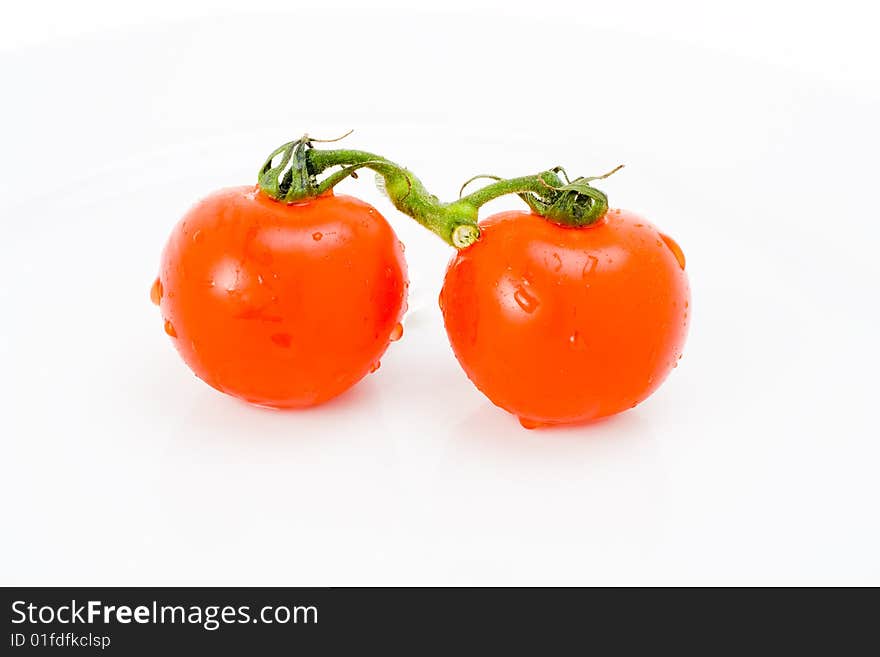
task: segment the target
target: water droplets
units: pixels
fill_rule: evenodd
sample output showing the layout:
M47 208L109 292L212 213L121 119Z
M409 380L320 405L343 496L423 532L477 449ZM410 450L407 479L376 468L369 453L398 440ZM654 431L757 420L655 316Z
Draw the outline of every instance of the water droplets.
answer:
M552 254L553 272L559 272L562 267L562 261L560 256L557 252Z
M162 299L163 295L163 287L160 278L157 277L151 287L150 292L150 298L153 304L159 305Z
M392 329L389 337L390 341L396 341L400 340L403 334L403 328L402 324L398 322Z
M518 417L519 422L523 428L530 430L536 429L545 425L542 422L523 417Z
M530 314L535 312L540 304L540 301L534 293L528 288L528 282L524 280L522 284L516 288L513 297L516 302L523 311Z
M201 241L202 237L202 233L201 229L197 229L193 234L191 239L193 243L197 243Z
M320 241L323 237L323 233L319 232L321 231L317 231L312 234L312 239L315 241Z
M591 255L587 255L587 259L582 269L582 273L581 274L583 279L587 279L594 273L598 265L598 259L596 256L589 254Z
M375 372L381 367L381 362L379 361L375 361L377 362L373 363L369 371L371 374Z
M580 331L574 330L570 336L569 335L568 341L574 350L583 350L587 348L587 343Z
M660 235L663 242L671 250L682 270L684 270L686 262L683 252L679 245L670 237L662 233Z
M173 325L170 320L165 320L164 325L164 329L167 335L173 338L177 338L177 333Z

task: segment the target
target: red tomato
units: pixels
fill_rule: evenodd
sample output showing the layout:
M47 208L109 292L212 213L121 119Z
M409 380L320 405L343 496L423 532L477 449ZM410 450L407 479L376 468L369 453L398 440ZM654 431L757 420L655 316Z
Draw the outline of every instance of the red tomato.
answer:
M630 213L613 209L595 224L581 228L562 227L528 212L506 212L494 216L481 225L481 239L452 257L439 300L453 351L469 377L495 404L516 415L526 427L591 420L623 411L644 400L658 387L679 360L687 331L690 295L681 248L646 221Z
M151 294L165 318L165 329L186 363L201 378L217 389L256 404L277 407L303 407L321 403L343 392L378 367L378 361L392 340L400 337L407 285L402 245L382 215L371 206L352 197L327 194L307 202L289 205L271 199L253 186L220 190L195 205L176 226L163 253L159 277Z

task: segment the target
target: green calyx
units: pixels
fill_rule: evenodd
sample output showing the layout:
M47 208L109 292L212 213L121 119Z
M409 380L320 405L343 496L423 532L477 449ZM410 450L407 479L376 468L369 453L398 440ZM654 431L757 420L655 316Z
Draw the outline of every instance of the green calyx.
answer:
M621 166L602 176L569 180L564 170L559 167L534 175L511 179L502 179L495 176L477 176L466 182L462 189L477 178L493 178L494 182L450 203L443 202L428 192L420 180L410 171L383 157L363 151L343 149L321 150L313 148L313 142L338 140L318 140L305 135L299 139L285 144L274 151L259 170L258 185L265 194L281 202L294 203L320 196L348 177L357 178L358 169L368 168L375 172L378 185L398 210L411 217L456 248L463 249L477 241L481 232L477 223L479 207L491 200L510 193L519 195L534 212L557 224L573 227L588 226L602 217L608 209L607 197L588 183L609 176ZM323 179L318 179L324 172L336 168Z
M620 165L600 176L578 178L573 181L568 180L566 172L560 166L551 171L556 174L562 173L566 180L566 184L552 187L554 194L550 195L549 202L537 195L523 198L534 212L558 224L574 227L587 226L599 220L607 211L609 206L607 196L601 191L589 185L592 181L604 179L621 169L624 165Z

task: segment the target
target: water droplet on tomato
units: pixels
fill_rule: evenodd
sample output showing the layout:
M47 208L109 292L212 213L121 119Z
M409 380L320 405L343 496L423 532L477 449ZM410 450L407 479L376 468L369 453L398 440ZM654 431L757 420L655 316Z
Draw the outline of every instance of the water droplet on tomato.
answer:
M164 324L164 329L167 335L171 337L176 338L177 334L175 329L172 323L167 319Z
M150 298L153 304L159 305L162 299L163 295L163 287L161 282L158 276L151 287L150 292Z
M587 260L582 270L582 278L586 279L594 272L598 264L598 258L592 255L588 255Z
M569 337L569 341L573 348L578 350L582 350L586 348L587 344L583 337L579 331L575 330Z
M554 262L553 268L554 272L559 272L562 267L562 261L558 253L554 253L552 257Z
M682 270L684 270L686 262L683 252L679 245L670 237L662 233L660 235L663 241L670 250L671 250Z
M314 232L312 235L313 240L318 241L319 241L323 238L323 234L320 232Z
M397 323L393 328L389 337L390 341L397 341L402 337L403 333L403 327L401 323Z
M196 243L201 240L202 232L200 228L193 233L192 238L192 242Z
M290 335L286 333L276 333L269 336L273 343L282 348L289 348L291 345L292 339Z
M518 287L514 293L514 299L521 308L527 313L533 313L541 303L533 293L526 289L525 285L523 285Z
M381 361L376 361L371 367L369 371L371 373L373 373L379 369L381 365Z
M538 421L523 417L519 417L518 419L522 427L526 429L531 430L544 426L544 423Z
M404 243L402 241L398 241L399 246L402 252L405 252L406 248Z

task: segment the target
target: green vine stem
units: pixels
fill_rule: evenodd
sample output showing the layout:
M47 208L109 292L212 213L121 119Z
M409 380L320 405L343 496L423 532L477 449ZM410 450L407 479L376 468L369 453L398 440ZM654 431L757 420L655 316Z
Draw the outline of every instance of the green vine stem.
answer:
M602 217L608 209L607 196L589 184L594 180L605 178L620 167L603 176L570 180L560 166L534 175L502 180L495 176L478 176L468 181L465 186L477 178L491 178L496 181L450 203L443 202L427 191L423 184L412 172L381 156L364 151L345 149L314 149L311 142L319 141L305 135L301 139L285 144L272 153L261 168L258 183L263 192L281 202L296 203L324 194L347 177L357 177L357 170L367 168L377 173L377 182L398 210L410 216L454 247L463 249L475 242L480 234L477 222L479 208L487 202L507 194L518 194L534 212L556 223L571 227L588 226ZM319 182L317 177L333 167L341 167ZM559 173L565 175L565 182L560 178Z
M411 217L456 248L464 248L474 242L480 236L477 224L478 207L466 202L462 199L452 203L444 203L428 192L421 181L410 171L380 156L365 151L347 150L310 150L308 160L316 175L333 166L342 165L343 169L319 184L317 188L321 194L334 186L351 171L361 168L368 168L377 173L380 186L397 209Z

